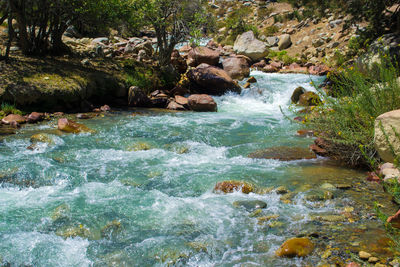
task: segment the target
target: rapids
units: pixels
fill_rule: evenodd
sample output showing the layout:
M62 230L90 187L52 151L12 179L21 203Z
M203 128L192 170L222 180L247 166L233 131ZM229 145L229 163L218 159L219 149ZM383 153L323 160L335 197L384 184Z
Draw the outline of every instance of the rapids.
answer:
M288 162L247 158L248 154L258 149L277 146L307 147L313 139L294 136L299 126L286 119L279 107L290 117L293 113L289 107L291 94L298 85L311 91L310 78L319 83L324 78L292 74L269 74L253 71L252 75L259 81L240 95L229 94L215 98L218 104L218 113L170 112L150 110L118 111L82 122L97 133L75 135L61 134L55 130L56 121L25 127L15 135L0 140L0 216L0 259L15 266L252 266L315 265L321 261L321 255L327 246L342 242L362 247L362 240L351 240L352 227L364 229L379 229L378 223L367 216L369 209L359 208L356 223L346 219L341 223L346 230L337 230L338 223L323 222L313 219L316 215L327 214L340 215L344 207L359 205L356 198L357 190L351 195L335 190L335 199L315 203L305 200L305 195L310 189L318 187L325 182L363 180L363 173L338 167L321 158ZM290 203L281 202L279 195L273 191L266 194L217 194L212 191L216 183L225 180L243 180L262 188L285 186L289 190L296 193ZM319 244L313 254L307 258L281 259L275 256L275 251L288 237L318 233L314 242ZM261 224L251 211L232 205L237 200L260 200L267 203L262 215L280 215L271 221ZM30 144L30 136L38 132L47 133L53 141L49 144L40 144L34 151L26 149ZM342 239L333 237L337 231L344 233Z

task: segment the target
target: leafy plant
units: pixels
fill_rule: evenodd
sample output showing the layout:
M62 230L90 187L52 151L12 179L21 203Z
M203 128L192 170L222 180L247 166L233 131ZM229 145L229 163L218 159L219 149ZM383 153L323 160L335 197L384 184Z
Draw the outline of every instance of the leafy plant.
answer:
M1 110L5 115L12 114L17 114L22 115L22 112L13 105L6 103L2 103L1 106Z

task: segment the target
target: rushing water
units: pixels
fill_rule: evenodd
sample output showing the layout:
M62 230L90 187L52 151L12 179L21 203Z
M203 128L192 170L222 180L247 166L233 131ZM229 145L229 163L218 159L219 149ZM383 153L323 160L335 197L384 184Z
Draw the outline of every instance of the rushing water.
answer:
M298 85L311 90L309 75L264 74L252 72L259 82L240 96L230 94L217 98L219 113L165 112L153 110L128 111L112 113L82 122L97 132L90 134L60 134L54 129L56 121L25 127L16 135L0 140L0 178L6 179L0 189L0 258L14 265L51 266L243 266L270 266L314 264L318 262L325 247L318 248L311 256L303 259L278 259L274 253L283 241L292 236L321 232L328 228L334 232L338 223L326 225L311 218L317 214L340 214L344 207L355 203L350 196L340 195L332 200L315 203L303 200L307 190L329 180L362 178L363 174L327 164L325 159L304 160L289 162L247 158L248 154L258 149L276 146L307 147L313 140L294 136L298 126L285 119L280 107L289 115L290 95ZM243 180L262 188L285 186L296 194L291 202L282 202L279 195L273 191L266 194L217 194L212 191L216 183L225 180ZM232 205L236 200L261 200L269 205L262 211L263 215L280 215L271 221L261 225L251 211ZM40 144L34 151L26 149L30 144L30 136L38 132L48 133L52 140L51 144ZM352 222L345 220L344 227ZM326 239L332 243L332 235ZM318 82L323 78L313 77ZM345 240L350 236L344 232Z

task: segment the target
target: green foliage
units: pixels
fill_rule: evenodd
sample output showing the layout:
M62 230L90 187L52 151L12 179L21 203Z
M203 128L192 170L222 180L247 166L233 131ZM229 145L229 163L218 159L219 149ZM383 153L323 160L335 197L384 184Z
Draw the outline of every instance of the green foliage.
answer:
M277 26L273 25L271 26L269 26L265 28L262 32L262 34L268 37L268 36L272 36L276 33L279 32L279 28Z
M299 62L299 59L292 57L288 55L286 50L280 51L274 51L270 50L268 55L267 57L271 59L276 60L282 61L285 65L289 65L296 62Z
M1 105L1 109L0 109L4 115L13 114L17 114L22 115L22 112L13 105L6 103L2 103Z
M376 118L383 113L400 108L400 85L397 80L400 71L394 66L393 66L386 56L381 56L382 63L365 67L353 67L347 68L336 73L332 73L327 77L334 83L329 93L337 98L330 97L324 93L326 105L318 109L319 114L308 120L307 123L310 127L320 133L322 137L332 143L334 149L340 158L347 163L354 166L368 166L369 162L365 157L371 158L376 157L376 151L374 147L374 122Z
M274 8L272 7L265 7L261 8L258 8L257 13L258 14L257 19L260 21L262 21L268 18L268 17L274 10Z
M233 38L234 40L239 35L245 32L252 30L256 36L258 33L258 29L253 25L246 23L247 18L251 15L251 9L248 7L244 7L235 10L228 15L225 26L226 28L226 32L230 31Z

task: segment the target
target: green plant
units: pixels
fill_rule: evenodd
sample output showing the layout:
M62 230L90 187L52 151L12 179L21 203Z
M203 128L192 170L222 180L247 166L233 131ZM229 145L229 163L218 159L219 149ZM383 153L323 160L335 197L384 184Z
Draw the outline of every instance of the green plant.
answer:
M374 122L376 118L383 113L400 108L400 85L397 80L400 71L393 65L387 56L382 55L381 59L381 63L374 66L354 67L343 69L336 73L329 74L328 77L334 84L330 89L329 94L335 96L335 98L328 96L325 92L321 91L324 96L326 105L318 108L313 118L307 121L307 125L319 133L331 146L331 153L352 166L360 166L371 167L366 157L376 157L376 151L374 147Z
M277 26L273 25L271 26L269 26L265 28L262 32L262 34L268 37L268 36L272 36L276 33L279 32L279 28Z
M5 114L3 115L13 114L17 114L22 115L22 112L13 105L6 103L2 103L1 106L1 111Z

